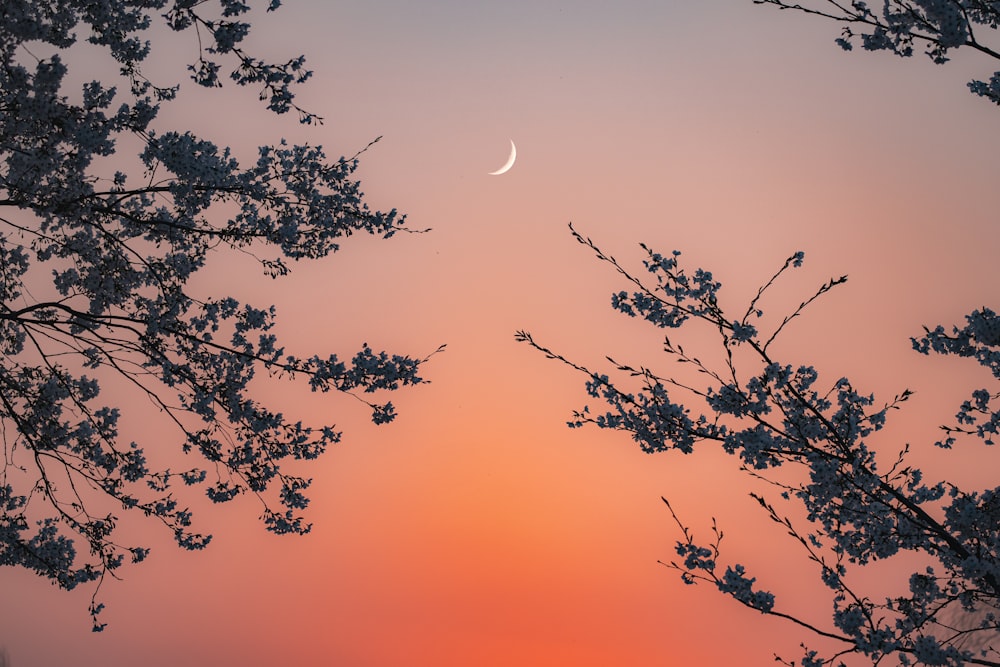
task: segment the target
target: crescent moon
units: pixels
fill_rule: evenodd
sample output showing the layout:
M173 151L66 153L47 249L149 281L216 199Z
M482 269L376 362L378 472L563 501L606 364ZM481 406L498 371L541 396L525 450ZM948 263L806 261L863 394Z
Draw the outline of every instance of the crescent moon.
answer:
M511 142L511 151L506 163L497 170L489 173L488 175L501 175L507 172L513 165L516 159L516 148L512 139Z

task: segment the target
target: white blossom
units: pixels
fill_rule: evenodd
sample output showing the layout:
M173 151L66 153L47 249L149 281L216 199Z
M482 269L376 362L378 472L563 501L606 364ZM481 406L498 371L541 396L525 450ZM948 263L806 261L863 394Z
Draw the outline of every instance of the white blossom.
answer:
M3 3L0 42L0 205L13 213L0 216L0 408L6 466L0 486L0 564L26 567L68 589L120 568L126 555L135 563L146 558L147 548L121 545L115 535L116 516L94 507L95 492L116 507L153 517L170 529L181 548L203 549L212 537L193 530L193 518L174 485L203 486L211 501L226 502L246 493L261 499L266 527L276 532L308 533L304 517L310 480L284 472L288 459L314 459L341 436L331 425L311 426L289 419L251 397L248 384L257 371L305 380L313 390L347 392L367 403L377 424L393 420L394 406L361 396L422 382L419 359L373 351L367 345L347 362L334 355L300 358L286 353L272 330L277 312L228 298L198 298L187 283L220 251L260 252L263 273L275 277L289 272L288 260L322 258L336 251L344 238L358 232L388 237L404 229L404 215L369 210L354 174L358 159L330 159L320 146L262 145L254 162L242 165L229 150L191 132L157 128L158 111L176 97L177 85L154 85L141 68L152 51L144 32L155 20L193 36L191 77L199 86L218 87L225 74L238 85L254 87L273 112L295 111L304 124L321 120L296 105L289 87L310 78L301 56L274 65L243 51L250 2L224 0L214 3L179 0L10 0ZM155 445L172 440L194 457L192 468L178 471L152 469L141 443L122 442L118 435L119 410L101 403L100 384L82 370L104 377L119 376L159 407L167 424ZM75 92L67 82L77 39L102 47L122 73L121 87L90 80ZM116 147L138 141L144 174L122 171ZM34 300L27 282L44 280L47 273L58 298ZM26 488L5 484L7 468L22 470ZM95 631L104 627L95 619L103 604L91 604Z
M515 338L586 375L586 395L605 404L598 410L588 405L575 412L571 426L593 425L628 432L644 451L693 453L713 443L742 460L743 470L752 478L769 482L778 491L774 500L755 492L750 495L814 565L833 596L828 624L814 624L783 609L773 593L759 586L743 564L724 564L720 549L722 531L713 523L711 541L698 540L664 499L683 536L675 545L679 559L668 562L688 585L705 581L750 609L795 620L800 626L842 644L840 652L828 657L806 647L798 665L834 665L847 653L861 654L877 664L887 657L907 665L1000 665L1000 522L1000 489L966 492L948 480L924 481L924 473L908 462L909 446L888 460L868 446L868 439L887 426L887 415L909 399L908 389L880 406L873 395L859 392L847 377L824 383L815 367L783 364L768 347L808 304L847 279L833 278L769 330L748 320L762 321L761 296L787 271L801 266L803 254L793 253L750 302L741 318L728 317L717 304L721 287L707 271L688 272L678 263L679 252L664 256L643 246L645 267L656 281L640 279L573 229L573 236L631 283L630 292L616 292L612 307L630 317L641 316L657 327L697 331L699 337L716 336L721 354L717 364L688 354L673 334L662 345L665 355L693 370L706 384L611 359L612 373L594 372L537 343L528 332L518 332ZM984 308L969 314L965 328L932 328L912 343L917 352L949 354L973 359L1000 377L1000 319ZM918 555L935 565L913 572L908 587L880 601L856 588L852 570L906 552ZM949 445L961 437L990 444L1000 420L996 391L979 389L961 406L955 426L948 427ZM989 609L975 625L961 622L973 609ZM795 525L787 516L804 513L806 526ZM780 510L781 503L799 505L799 513Z

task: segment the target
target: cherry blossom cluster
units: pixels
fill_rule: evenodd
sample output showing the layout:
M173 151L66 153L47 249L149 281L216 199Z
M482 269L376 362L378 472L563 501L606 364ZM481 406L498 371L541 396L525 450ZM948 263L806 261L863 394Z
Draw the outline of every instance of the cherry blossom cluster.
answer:
M229 150L189 130L165 126L158 111L178 96L179 84L150 81L142 67L154 49L145 34L155 20L191 37L196 50L188 75L199 86L220 87L227 66L235 84L256 88L268 107L279 114L294 110L305 124L322 119L296 106L290 87L310 78L301 57L273 65L243 51L252 3L228 0L212 3L187 0L66 0L59 2L5 1L0 44L0 413L5 457L0 478L0 564L23 566L68 589L145 558L147 548L120 544L116 526L121 511L147 515L167 526L181 547L200 550L212 538L193 529L192 515L176 486L202 486L210 500L223 503L246 494L260 499L265 526L277 533L306 533L310 527L303 517L310 480L289 472L289 461L314 459L341 437L331 425L309 425L289 418L255 399L250 383L260 374L300 379L315 391L346 393L368 405L377 424L393 420L395 407L371 395L422 382L421 359L373 351L367 344L348 360L333 354L301 357L286 352L273 332L276 310L194 292L191 279L221 253L232 252L255 259L266 276L286 275L294 261L327 257L355 232L387 237L407 228L397 211L370 211L354 175L359 157L330 159L320 146L277 144L259 147L255 161L242 165ZM119 438L120 413L100 392L107 383L147 398L162 414L165 428L142 444ZM75 91L67 82L71 67L94 59L75 60L77 40L103 48L109 66ZM145 449L172 443L192 458L183 470L157 469ZM135 145L139 153L124 156L118 147ZM95 629L102 604L91 603Z
M1000 21L1000 4L981 0L885 0L876 4L858 0L813 0L801 3L788 2L784 0L753 0L755 4L767 4L833 20L842 26L842 34L835 42L849 52L859 40L864 49L872 51L885 50L902 57L911 57L920 46L936 64L946 63L955 49L964 48L976 51L996 60L1000 60L1000 49L995 32ZM967 85L973 93L1000 104L1000 70L987 81L973 80Z
M707 270L686 271L679 263L680 252L663 256L644 246L644 267L654 280L639 278L570 227L575 238L632 284L630 290L613 293L610 305L625 316L641 318L660 329L689 331L703 343L713 335L719 343L719 361L714 363L685 351L673 332L664 337L663 351L677 366L673 375L612 359L612 372L595 372L536 342L529 332L518 332L515 338L586 375L586 395L601 401L603 408L582 407L568 424L576 429L587 424L627 432L643 451L694 453L712 442L739 459L748 481L764 482L776 491L773 498L755 491L749 495L803 553L831 594L831 613L826 623L785 612L773 593L759 586L744 564L723 564L719 553L723 533L713 522L711 542L699 542L664 499L683 536L676 544L677 559L665 564L679 571L685 584L706 582L752 610L790 620L836 646L830 654L804 647L800 665L838 665L850 653L878 662L888 657L906 665L1000 665L1000 489L963 489L948 479L925 481L925 473L908 462L909 446L889 452L878 434L912 394L908 389L881 405L844 377L825 383L816 367L783 363L775 356L774 343L813 300L846 281L846 277L831 278L785 317L767 319L761 305L770 287L788 271L802 265L803 253L794 253L753 297L740 318L729 317L721 305L721 286ZM912 344L916 350L972 358L1000 379L1000 320L992 310L982 309L969 314L966 327L930 329ZM954 446L959 436L989 446L1000 422L995 390L977 389L960 409L944 446ZM897 558L906 553L927 564L911 574L907 588L880 599L864 594L854 573L871 562Z

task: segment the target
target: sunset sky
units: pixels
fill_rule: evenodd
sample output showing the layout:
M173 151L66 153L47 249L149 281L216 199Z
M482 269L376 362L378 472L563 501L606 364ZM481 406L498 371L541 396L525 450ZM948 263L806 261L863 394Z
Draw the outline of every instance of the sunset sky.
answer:
M885 401L907 387L917 392L881 437L888 450L910 441L929 473L976 487L995 486L1000 453L973 446L944 455L929 446L970 390L989 384L988 373L960 360L921 357L909 348L922 325L951 324L976 307L997 307L997 175L1000 171L1000 110L966 91L966 80L990 75L997 64L961 54L947 66L836 47L837 25L739 0L513 0L481 2L462 0L290 0L276 14L257 12L250 50L282 61L303 51L315 77L298 91L298 103L326 119L319 128L268 113L253 90L200 91L185 84L178 102L165 106L159 127L194 130L245 157L283 137L350 157L378 136L357 173L372 207L398 208L421 234L349 239L334 257L300 265L278 282L221 255L198 281L198 290L276 306L288 352L352 355L362 345L421 357L448 343L423 369L432 383L396 393L397 422L376 427L358 401L265 381L258 391L293 417L341 426L344 441L300 473L313 477L310 536L280 538L265 532L250 499L215 508L192 495L198 528L216 535L206 552L183 552L155 525L129 520L130 533L154 548L149 560L103 586L105 633L92 635L86 611L92 589L64 593L24 571L1 569L0 640L15 667L226 665L413 667L539 665L567 667L773 664L773 652L794 659L805 636L794 626L749 611L705 585L688 587L656 560L672 559L678 532L660 498L665 495L698 535L708 536L712 516L726 533L723 557L747 565L787 608L827 624L830 603L788 538L754 508L736 461L708 447L692 456L643 454L625 434L565 427L573 411L587 405L582 376L513 340L518 329L597 371L606 357L668 369L659 331L611 311L609 295L625 287L613 270L571 239L568 222L630 267L641 267L641 242L714 272L735 314L792 252L803 249L807 260L763 305L776 317L791 311L831 275L851 278L790 326L777 352L786 363L813 363L829 383L844 375ZM151 69L174 82L194 47L186 35L154 43ZM508 174L490 176L506 159L513 139L519 158ZM699 345L696 329L677 338ZM148 421L129 427L148 436Z

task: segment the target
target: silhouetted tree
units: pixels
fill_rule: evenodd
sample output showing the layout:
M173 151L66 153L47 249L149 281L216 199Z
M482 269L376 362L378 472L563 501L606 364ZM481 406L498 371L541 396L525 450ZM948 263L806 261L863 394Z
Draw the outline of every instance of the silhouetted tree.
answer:
M835 21L842 26L841 36L835 42L849 52L857 42L868 51L885 50L906 58L921 48L937 65L949 61L949 52L965 47L1000 61L996 32L1000 19L1000 4L981 0L886 0L873 9L868 3L857 0L808 0L802 3L793 3L782 0L753 0L755 4L773 5L785 10L792 10ZM988 81L974 80L967 84L972 92L1000 104L1000 71L996 71Z
M181 548L202 549L211 537L192 530L191 513L174 493L175 483L205 486L210 500L223 503L248 492L261 500L266 528L277 533L307 533L301 514L310 480L286 472L288 460L316 458L341 436L332 426L310 426L290 419L252 398L248 385L257 373L302 379L315 391L348 393L370 405L375 423L389 422L395 414L392 404L362 398L369 393L422 382L418 372L422 360L363 349L348 360L335 355L300 357L285 353L274 333L275 309L200 295L190 287L191 278L215 257L233 254L255 258L265 274L276 278L289 272L289 260L320 258L336 251L343 238L359 232L388 237L404 228L404 216L369 210L353 177L358 158L329 160L319 146L280 144L260 147L256 160L246 165L210 141L157 120L161 106L175 99L179 87L154 83L142 70L152 51L145 34L154 21L192 37L191 79L205 88L221 87L226 63L235 84L257 88L268 108L279 114L294 111L305 124L321 120L296 105L289 87L310 77L301 56L277 65L255 58L240 47L250 30L248 4L238 0L3 0L0 4L0 314L0 423L4 452L0 491L0 564L28 568L65 589L104 578L129 560L142 561L148 549L116 542L118 515L125 511L154 518L171 530ZM120 409L101 400L100 387L110 378L153 403L164 422L148 431L157 446L173 440L194 459L187 470L160 469L146 462L145 443L122 442L118 429ZM118 69L74 72L87 82L75 90L67 81L71 67L94 66L93 49L76 62L80 40L99 48ZM137 161L121 154L120 147L136 146ZM101 605L91 599L95 630Z
M931 479L908 462L909 445L891 453L870 446L870 437L885 426L888 415L912 395L908 389L881 405L846 378L822 382L815 367L788 363L777 356L772 345L811 302L847 280L833 277L785 317L766 320L760 303L770 287L787 272L803 263L803 253L794 253L738 314L725 313L719 302L721 286L707 270L685 271L676 252L664 256L643 245L646 278L634 274L570 227L574 237L620 274L631 288L612 295L612 308L665 330L684 328L704 342L714 336L720 355L715 363L686 352L673 333L663 338L664 355L684 365L675 375L609 358L611 374L589 369L536 342L528 332L518 332L515 338L586 375L586 393L604 406L575 412L569 427L590 425L627 432L646 453L675 450L688 454L713 443L737 458L749 480L762 480L775 488L774 494L749 493L757 505L790 536L831 593L832 620L821 624L787 611L771 592L760 588L742 563L723 564L720 546L723 531L712 525L713 539L699 542L664 499L682 534L675 547L678 559L668 563L688 585L705 581L752 610L789 620L841 647L826 656L804 646L803 667L839 664L843 655L856 654L881 664L886 657L905 665L1000 665L1000 489L967 490L948 480ZM971 312L962 327L928 329L911 343L917 352L969 357L1000 379L1000 316L985 308ZM948 449L964 438L991 445L1000 427L997 387L974 390L937 446ZM865 593L852 575L857 568L905 553L918 554L922 563L893 596L879 598Z

